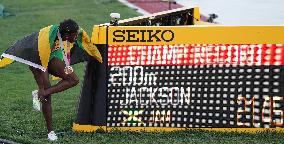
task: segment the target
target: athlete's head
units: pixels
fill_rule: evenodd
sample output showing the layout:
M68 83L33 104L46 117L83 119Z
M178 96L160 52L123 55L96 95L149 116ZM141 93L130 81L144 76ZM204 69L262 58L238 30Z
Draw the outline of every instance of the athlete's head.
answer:
M67 19L65 20L60 23L59 30L60 33L63 41L68 40L69 42L73 42L77 39L79 31L79 27L77 23L73 20L71 19Z

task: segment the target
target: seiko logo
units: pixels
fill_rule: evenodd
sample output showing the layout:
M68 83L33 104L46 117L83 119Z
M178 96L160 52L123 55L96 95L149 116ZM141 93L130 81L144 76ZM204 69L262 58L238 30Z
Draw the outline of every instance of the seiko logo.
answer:
M113 42L163 42L161 41L169 42L173 40L174 39L174 35L173 31L169 30L115 30L113 33L114 39L113 37Z

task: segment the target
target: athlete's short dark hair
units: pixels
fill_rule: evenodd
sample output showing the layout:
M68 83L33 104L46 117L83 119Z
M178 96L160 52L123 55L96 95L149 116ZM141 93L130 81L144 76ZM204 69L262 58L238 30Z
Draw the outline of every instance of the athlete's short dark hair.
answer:
M68 34L77 32L79 30L79 26L78 25L74 20L70 19L65 19L64 21L60 22L59 29L60 34L65 35L63 34Z

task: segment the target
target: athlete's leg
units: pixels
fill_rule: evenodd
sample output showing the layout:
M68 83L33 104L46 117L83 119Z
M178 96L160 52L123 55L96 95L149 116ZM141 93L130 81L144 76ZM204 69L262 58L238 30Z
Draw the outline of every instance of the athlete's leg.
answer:
M51 86L48 75L48 72L44 72L39 69L38 69L31 67L30 66L30 70L31 70L38 85L39 89L39 96L41 95L42 91L43 91ZM42 105L42 109L44 117L46 122L46 126L48 131L48 133L53 130L52 127L52 114L51 99L50 95L48 96L46 96L44 100L43 96L41 99Z
M45 97L51 94L63 91L76 85L79 83L79 80L76 74L73 71L71 74L67 74L64 72L65 64L65 63L57 58L53 58L49 63L48 68L49 73L53 75L61 78L62 80L55 85L48 88L44 90Z

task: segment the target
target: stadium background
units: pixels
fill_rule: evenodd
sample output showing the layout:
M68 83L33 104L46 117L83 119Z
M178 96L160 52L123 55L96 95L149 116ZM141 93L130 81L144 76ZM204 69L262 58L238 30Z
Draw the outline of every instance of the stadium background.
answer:
M44 26L60 22L63 18L74 18L90 35L93 24L98 24L108 22L109 20L108 16L114 9L122 15L122 18L127 18L139 15L139 14L118 2L110 0L98 0L89 2L76 0L62 1L57 1L53 0L49 1L39 0L40 1L22 0L17 0L13 1L7 0L1 0L0 3L4 5L7 11L15 15L4 19L0 19L0 50L3 51L16 40L30 33L39 29ZM80 91L80 86L53 96L54 126L59 134L61 143L129 143L151 143L155 142L162 143L236 143L234 142L243 143L280 143L283 139L283 134L273 133L254 134L216 133L211 133L199 131L176 132L170 133L131 133L127 132L99 133L76 133L71 131L71 125L75 118L76 108L78 100L78 95ZM6 69L0 69L0 138L7 139L22 143L47 143L45 136L45 130L44 121L41 114L32 111L31 104L31 91L37 88L28 67L20 63L16 63ZM84 65L81 64L74 66L82 81Z

